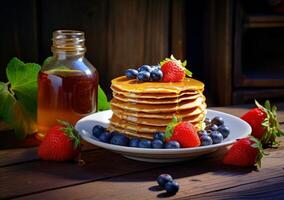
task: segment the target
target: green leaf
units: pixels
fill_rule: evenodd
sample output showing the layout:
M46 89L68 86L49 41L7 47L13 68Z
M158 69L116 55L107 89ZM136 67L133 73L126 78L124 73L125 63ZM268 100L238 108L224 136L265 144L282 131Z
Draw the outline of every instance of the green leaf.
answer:
M40 71L40 67L38 64L30 63L25 64L17 58L13 58L8 64L6 69L7 77L11 85L10 90L14 93L15 93L16 98L23 106L26 112L28 112L34 118L36 118L37 104L37 82L38 72Z
M6 84L2 82L0 82L0 116L5 122L10 124L11 123L13 122L13 114L12 116L13 111L13 107L16 102L16 100L12 94L10 92L8 88L8 84Z
M100 86L99 84L98 89L98 111L101 111L110 109L110 104L107 99L107 96L106 95Z
M48 57L43 61L43 65L45 65L51 61L53 57L54 56L50 56Z

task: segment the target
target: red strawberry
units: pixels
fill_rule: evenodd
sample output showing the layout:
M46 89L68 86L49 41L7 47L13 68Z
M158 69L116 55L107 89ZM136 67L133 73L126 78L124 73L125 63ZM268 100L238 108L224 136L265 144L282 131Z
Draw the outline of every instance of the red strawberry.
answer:
M241 117L244 120L249 123L252 128L252 136L253 136L261 140L262 144L269 147L270 146L279 145L279 142L275 140L277 139L276 138L284 135L284 134L280 129L279 122L278 124L276 113L277 108L274 106L271 107L269 101L265 101L265 107L261 106L257 101L255 101L257 108L252 109L246 113Z
M186 121L178 122L176 117L174 117L172 122L167 125L166 131L165 138L167 142L170 141L176 141L180 143L181 147L185 148L190 147L195 147L200 146L200 140L197 133L196 129L190 122Z
M224 159L224 164L239 166L243 167L252 166L256 164L260 167L261 165L261 160L264 154L260 141L255 138L251 136L252 137L247 137L239 140L233 145L227 153Z
M66 122L61 121L59 122L63 125L58 125L51 128L50 128L39 147L38 152L39 157L44 160L48 160L61 161L70 160L74 158L79 154L80 150L80 142L78 133L76 131L72 125Z
M193 75L192 74L190 71L185 68L186 64L186 61L183 62L183 64L180 60L176 60L172 54L171 57L172 58L166 58L164 61L160 62L161 68L162 73L163 71L163 76L162 81L165 82L178 82L182 81L185 77L185 74L189 76Z

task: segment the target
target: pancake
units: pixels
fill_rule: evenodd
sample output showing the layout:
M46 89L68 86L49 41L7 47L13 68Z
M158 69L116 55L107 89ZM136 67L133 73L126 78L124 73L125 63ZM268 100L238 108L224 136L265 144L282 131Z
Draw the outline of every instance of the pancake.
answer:
M187 109L191 109L192 108L201 106L204 102L205 101L205 97L198 97L197 99L193 100L187 100L177 104L163 104L156 106L158 105L153 104L149 104L131 103L123 102L115 98L114 97L111 101L111 105L113 105L122 109L130 110L131 111L140 112L157 113L170 112L174 111L174 112Z
M176 112L176 111L164 113L154 113L138 112L122 109L113 105L111 107L112 111L117 115L119 116L122 115L135 117L139 117L157 119L172 119L173 115L176 115L176 117L181 118L199 114L203 112L206 112L206 105L204 102L201 106L183 110Z
M190 95L189 94L181 96L181 97L157 99L153 98L137 98L127 97L123 95L117 93L113 93L114 98L124 102L138 103L147 104L166 104L175 103L179 103L185 100L192 100L202 96L202 94L198 94Z

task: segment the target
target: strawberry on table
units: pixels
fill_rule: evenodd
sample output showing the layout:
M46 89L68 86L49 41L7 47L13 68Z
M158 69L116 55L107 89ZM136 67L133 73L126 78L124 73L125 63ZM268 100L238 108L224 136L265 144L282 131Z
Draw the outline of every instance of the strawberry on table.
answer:
M263 146L268 147L279 145L279 142L275 139L278 139L276 138L284 135L284 134L280 129L279 123L278 122L276 113L277 109L276 106L271 106L268 100L267 100L264 107L260 105L256 100L255 103L258 107L253 109L252 109L246 113L241 117L244 120L249 123L252 128L252 136L256 137L257 138L262 142Z
M59 121L60 125L57 125L51 128L50 128L39 147L38 152L39 157L44 160L62 161L71 160L73 159L79 154L80 150L80 141L79 136L77 132L72 125L67 122L61 121Z
M180 143L181 147L185 148L190 147L195 147L200 146L200 140L198 136L197 131L193 125L189 122L188 121L184 121L178 122L177 118L175 117L174 117L172 122L168 124L167 128L166 129L165 138L166 142L172 141L176 141Z
M186 75L191 77L192 73L188 70L185 67L187 62L185 60L183 63L179 60L176 60L172 54L171 57L164 60L160 62L161 68L162 73L163 71L163 76L162 81L165 82L178 82L182 81L185 77L185 75Z
M230 148L225 157L223 161L225 163L223 164L245 167L254 166L256 163L260 168L261 164L261 160L264 154L265 154L262 148L262 146L259 140L258 140L252 136L251 136L239 140Z

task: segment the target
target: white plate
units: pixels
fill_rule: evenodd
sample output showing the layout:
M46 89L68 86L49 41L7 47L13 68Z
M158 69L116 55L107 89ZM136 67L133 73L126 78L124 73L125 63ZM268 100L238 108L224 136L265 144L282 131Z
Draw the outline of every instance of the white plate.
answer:
M174 162L186 160L194 158L198 156L210 153L216 151L218 148L230 145L236 141L236 139L245 137L251 133L251 129L250 125L241 119L232 115L221 112L208 109L207 117L211 119L216 116L220 116L224 119L226 126L228 126L230 130L230 135L221 143L208 146L197 147L193 148L169 149L154 149L138 148L119 146L101 142L92 136L92 128L96 125L101 125L107 127L109 123L109 120L112 115L112 111L110 110L100 112L92 114L81 119L76 123L75 127L79 132L82 138L88 142L93 144L99 147L104 148L123 155L125 157L137 160L149 162Z

